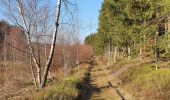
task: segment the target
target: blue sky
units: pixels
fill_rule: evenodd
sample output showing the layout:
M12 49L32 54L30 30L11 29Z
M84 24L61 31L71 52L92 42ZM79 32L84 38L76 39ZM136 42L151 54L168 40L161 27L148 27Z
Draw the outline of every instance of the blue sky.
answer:
M81 22L81 24L84 28L85 26L85 29L81 29L80 34L81 41L83 41L85 37L91 33L93 33L97 31L98 25L98 21L99 11L101 7L102 1L104 0L78 0L77 4L78 2L79 15Z
M81 28L79 34L81 41L82 42L83 42L86 36L97 31L98 25L98 21L99 11L101 7L102 1L104 0L77 0L78 14L80 22ZM0 15L0 20L2 19L6 19L5 20L7 19L3 17L1 12ZM55 2L52 0L53 4L52 2L52 5L55 5Z

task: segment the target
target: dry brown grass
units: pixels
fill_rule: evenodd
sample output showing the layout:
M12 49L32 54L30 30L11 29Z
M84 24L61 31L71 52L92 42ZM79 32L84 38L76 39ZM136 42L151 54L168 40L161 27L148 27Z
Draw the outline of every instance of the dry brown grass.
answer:
M7 98L8 98L19 95L24 94L26 94L26 91L25 92L23 91L28 89L25 88L29 87L30 87L31 90L32 89L34 88L29 86L32 86L32 84L30 83L32 79L30 69L28 65L24 63L19 62L15 62L9 61L7 62L1 62L0 71L1 71L0 76L0 85L3 92L3 94L0 94L0 99ZM6 66L4 66L4 63L6 63Z

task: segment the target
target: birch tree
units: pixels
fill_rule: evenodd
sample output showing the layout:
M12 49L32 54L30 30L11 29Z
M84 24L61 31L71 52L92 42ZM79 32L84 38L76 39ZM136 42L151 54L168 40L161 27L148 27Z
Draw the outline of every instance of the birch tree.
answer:
M41 65L41 62L39 61L40 55L38 54L36 54L36 50L35 50L33 45L33 41L35 41L39 38L36 38L39 31L40 31L40 27L39 27L41 20L43 20L44 19L40 16L46 14L42 12L46 9L43 9L49 6L49 0L45 1L41 0L0 0L1 4L3 4L2 9L2 10L7 17L8 18L22 30L27 40L28 47L30 56L32 60L34 69L36 69L36 74L35 72L37 87L39 90L46 86L45 85L47 78L49 70L52 60L54 54L54 50L56 43L56 39L58 31L59 24L59 20L61 7L62 0L56 0L57 4L55 15L55 20L54 27L52 35L52 40L50 50L48 54L47 60L45 64L46 65ZM50 12L49 11L48 16L50 16ZM65 1L63 0L65 2L67 1L65 0ZM37 42L39 42L38 40ZM41 72L42 71L44 72Z

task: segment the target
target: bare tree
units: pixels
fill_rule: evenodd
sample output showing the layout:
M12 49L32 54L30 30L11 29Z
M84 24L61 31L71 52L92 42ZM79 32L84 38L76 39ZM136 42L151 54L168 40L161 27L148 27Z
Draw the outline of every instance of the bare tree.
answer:
M34 51L33 42L31 42L35 40L38 44L37 47L39 44L39 39L37 36L40 29L38 26L41 20L41 16L44 14L42 10L47 7L45 3L44 5L41 3L39 3L43 0L2 0L1 3L2 4L3 4L4 9L3 7L4 14L6 14L8 18L18 26L20 27L26 37L29 50L30 56L32 60L34 68L36 69L36 74L35 72L38 89L42 89L45 85L47 78L48 72L51 65L52 59L53 57L56 40L59 24L60 11L61 7L61 0L57 0L57 4L55 18L55 24L53 33L51 46L47 61L43 68L40 62L39 48L38 50L37 48L37 53L35 49ZM42 74L41 72L42 68L44 70ZM34 38L31 37L36 37ZM46 2L48 2L47 0Z

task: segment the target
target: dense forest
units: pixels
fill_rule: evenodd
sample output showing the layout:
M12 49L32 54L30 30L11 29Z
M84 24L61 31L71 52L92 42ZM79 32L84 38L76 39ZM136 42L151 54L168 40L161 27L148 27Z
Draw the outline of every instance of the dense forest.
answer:
M127 67L117 76L122 80L122 84L128 87L131 92L137 97L135 100L139 99L144 98L144 100L168 100L170 97L169 92L170 90L169 85L170 73L169 68L170 46L169 48L170 40L170 23L169 19L170 9L170 0L104 0L102 7L100 11L99 22L99 27L97 33L94 33L86 37L85 43L92 45L94 50L97 55L101 55L105 57L108 62L107 64L116 72L121 69L124 69L119 67Z
M93 45L96 54L103 54L109 51L113 51L113 49L117 52L123 52L130 56L130 55L134 55L140 52L142 55L142 51L150 51L159 47L160 46L162 46L160 51L164 50L168 53L168 45L164 45L169 43L168 42L167 38L168 40L169 25L168 21L169 11L169 2L166 0L157 1L147 0L135 1L129 0L119 1L109 0L105 0L103 4L100 12L99 21L99 25L98 32L91 35L86 38L85 42L89 44ZM157 41L156 45L155 42L155 37ZM128 47L129 49L129 54L127 54L128 52Z

